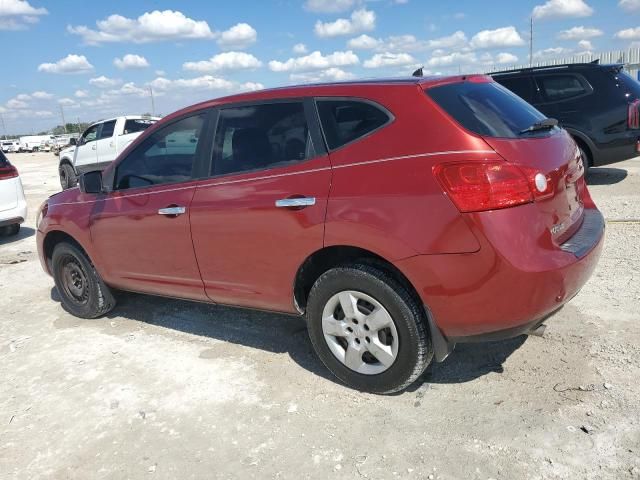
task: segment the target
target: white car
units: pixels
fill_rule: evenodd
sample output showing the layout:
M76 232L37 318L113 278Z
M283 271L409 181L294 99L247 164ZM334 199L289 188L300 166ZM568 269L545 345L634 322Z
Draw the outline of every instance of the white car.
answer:
M25 221L27 214L27 205L22 184L17 170L8 160L4 154L0 151L0 234L9 235L15 235L19 232L21 223Z
M20 148L20 142L15 140L4 140L6 141L2 141L1 146L2 151L6 153L14 153L19 152Z

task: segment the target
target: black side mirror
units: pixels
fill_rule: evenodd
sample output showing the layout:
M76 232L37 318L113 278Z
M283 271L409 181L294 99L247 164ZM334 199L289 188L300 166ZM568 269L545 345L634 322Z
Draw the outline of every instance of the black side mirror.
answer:
M71 139L70 137L69 143L70 145L75 146L78 144L78 140L74 137L72 137Z
M102 175L100 171L91 171L81 175L79 179L79 185L80 189L83 193L96 194L103 192Z

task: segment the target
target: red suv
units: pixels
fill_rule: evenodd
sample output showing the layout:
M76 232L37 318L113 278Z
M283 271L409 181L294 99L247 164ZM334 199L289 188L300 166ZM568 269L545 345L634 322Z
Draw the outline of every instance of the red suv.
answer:
M399 391L416 380L432 360L443 361L457 342L499 339L527 333L574 296L587 281L597 263L603 243L604 221L587 191L579 149L568 134L534 108L486 76L458 76L313 85L267 90L210 101L176 112L148 129L103 172L88 172L80 178L80 186L54 195L40 208L37 240L42 266L53 276L65 309L82 318L100 317L114 307L113 289L305 315L312 344L321 360L340 380L357 389L380 393Z

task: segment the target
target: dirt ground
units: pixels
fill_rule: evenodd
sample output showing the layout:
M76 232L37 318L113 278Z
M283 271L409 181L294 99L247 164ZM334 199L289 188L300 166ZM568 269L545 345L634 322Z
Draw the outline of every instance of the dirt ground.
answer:
M0 240L0 479L128 478L349 479L613 479L640 478L640 158L591 171L588 178L593 196L608 219L605 250L597 271L579 295L550 321L544 338L524 337L502 342L459 346L446 362L432 365L417 386L402 394L388 397L358 393L335 382L314 355L302 319L129 294L120 294L118 307L106 318L88 321L72 317L61 308L52 279L40 270L33 233L37 206L58 189L56 157L44 153L12 155L11 160L20 170L30 208L29 217L18 238Z

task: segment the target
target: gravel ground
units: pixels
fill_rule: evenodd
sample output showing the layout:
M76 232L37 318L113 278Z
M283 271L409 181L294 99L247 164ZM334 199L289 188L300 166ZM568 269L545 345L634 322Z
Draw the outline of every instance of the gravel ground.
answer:
M640 478L640 183L640 157L608 168L593 169L588 178L593 196L608 219L606 246L596 274L577 297L550 321L544 338L530 337L477 345L460 345L445 363L432 365L416 387L400 395L384 397L359 393L337 384L314 356L302 319L129 294L120 294L118 307L106 318L89 321L74 318L62 310L52 280L40 270L33 233L37 205L58 188L56 157L45 153L12 155L11 159L20 170L30 208L29 217L18 238L0 240L0 478L190 478L547 479L613 479Z

